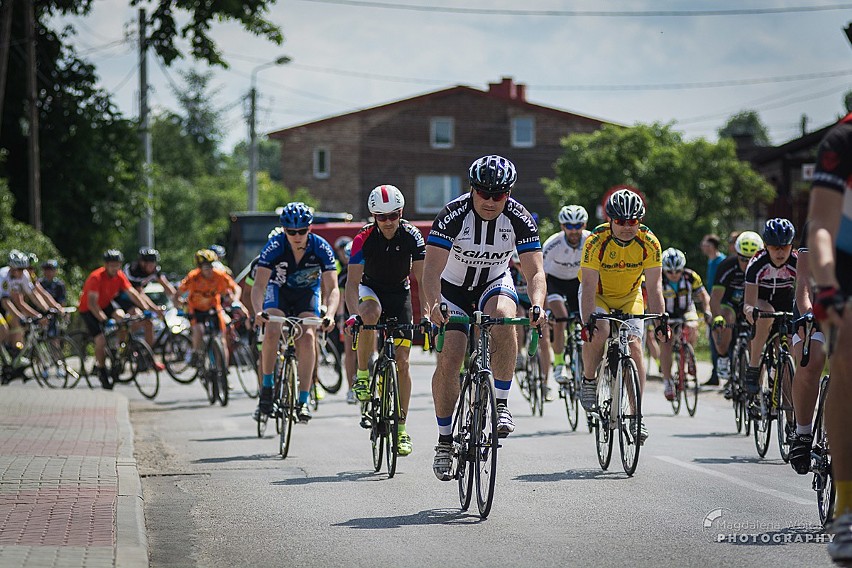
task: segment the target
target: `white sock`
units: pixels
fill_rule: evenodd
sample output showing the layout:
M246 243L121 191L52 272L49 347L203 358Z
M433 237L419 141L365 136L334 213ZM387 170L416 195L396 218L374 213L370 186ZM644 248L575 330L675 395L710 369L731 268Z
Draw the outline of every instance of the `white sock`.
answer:
M797 423L796 428L796 432L798 436L807 435L812 435L812 424L802 425Z

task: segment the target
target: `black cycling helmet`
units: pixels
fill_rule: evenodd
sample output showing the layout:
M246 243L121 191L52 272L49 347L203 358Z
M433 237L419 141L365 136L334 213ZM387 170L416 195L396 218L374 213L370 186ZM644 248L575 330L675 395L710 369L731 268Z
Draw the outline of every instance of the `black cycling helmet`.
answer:
M784 246L792 244L795 237L795 230L791 221L784 218L774 218L766 221L763 233L763 240L765 245L776 246Z
M469 170L469 183L473 189L497 193L510 191L517 180L517 172L512 162L505 158L495 155L488 155L480 158L473 162Z
M621 189L614 192L609 198L606 205L606 213L609 218L622 220L641 219L645 216L645 209L644 204L640 196L634 192L627 189Z
M116 249L110 249L104 252L103 257L104 262L123 262L124 258L122 252Z
M145 261L155 262L155 263L160 261L160 255L157 249L145 247L139 249L138 255L140 260Z
M57 270L59 267L58 261L55 259L50 259L43 261L41 264L41 268L44 269L52 269Z

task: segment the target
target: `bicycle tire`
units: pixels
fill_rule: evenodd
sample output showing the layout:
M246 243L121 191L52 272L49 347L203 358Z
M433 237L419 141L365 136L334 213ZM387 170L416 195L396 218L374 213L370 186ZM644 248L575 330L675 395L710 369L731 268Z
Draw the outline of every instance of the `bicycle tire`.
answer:
M86 369L86 356L79 344L71 337L64 333L57 338L59 341L59 348L62 352L64 356L66 368L68 369L68 380L66 381L65 388L73 389L79 384L81 380L85 380L89 388L93 388L88 376Z
M540 390L540 362L535 354L530 360L527 366L527 372L526 383L528 390L528 398L531 410L531 415L534 416L539 412L540 402L539 398Z
M211 376L216 383L216 398L222 407L227 406L229 400L228 367L222 343L220 337L213 337L209 345L212 349L213 361L213 365L212 369L215 373Z
M154 354L151 349L146 343L136 340L131 340L128 346L133 378L138 391L146 398L150 400L154 399L157 395L159 391L159 372L155 364Z
M455 462L455 476L458 482L459 499L462 511L468 511L472 496L474 477L474 466L471 450L471 435L473 420L473 382L468 374L464 379L458 403L453 420L453 458Z
M760 367L760 392L754 398L760 409L760 418L756 420L752 419L753 425L754 442L758 454L762 459L766 455L770 442L772 426L770 411L772 403L772 394L769 389L768 372L770 368L767 364L767 359L763 358Z
M478 386L478 391L474 413L474 448L476 468L475 473L477 504L481 519L486 519L493 505L497 466L497 450L499 446L497 430L497 417L495 396L491 373L487 371L480 371L481 375Z
M642 422L642 413L641 409L642 399L637 368L634 361L628 358L622 361L620 369L622 375L620 383L619 442L621 458L624 470L628 477L634 474L638 463L641 445L640 439Z
M397 366L395 361L391 360L385 367L385 371L382 408L382 420L385 424L386 435L385 440L385 453L389 479L393 478L396 472L398 456L398 433L400 409L399 404L399 386Z
M792 395L794 370L794 365L791 355L782 356L777 374L773 405L777 412L777 437L780 455L785 463L789 463L789 454L790 446L788 437L791 432L795 432L796 424Z
M317 354L316 371L317 379L321 387L327 392L331 394L337 393L343 384L344 374L340 353L337 347L327 334L322 338L318 338L317 345Z
M198 368L190 364L191 356L193 352L191 339L184 333L170 334L165 341L160 351L167 372L172 379L181 384L190 384L196 379L198 372Z
M746 394L744 384L746 371L750 357L747 345L744 340L738 340L738 349L735 369L736 371L735 382L732 387L734 398L739 404L739 409L741 416L741 423L745 436L749 436L751 428L751 419L748 410L748 398Z
M699 382L697 376L697 367L694 350L691 344L685 343L683 348L686 362L684 368L683 395L685 406L690 417L694 417L697 410L698 399L700 388Z
M560 387L560 391L561 395L564 400L568 421L572 431L576 431L579 424L579 409L578 388L577 376L582 380L582 360L575 348L575 343L573 339L573 332L569 329L564 353L566 363L571 371L568 384Z
M97 373L95 368L96 362L93 339L86 330L76 330L67 333L67 336L78 345L83 354L84 360L83 364L87 377L97 377Z
M836 496L833 478L830 449L826 432L824 420L825 403L829 377L824 375L820 382L820 391L818 401L816 418L814 422L813 453L816 457L813 469L813 480L812 485L816 493L818 511L821 523L825 528L833 521L835 500Z
M670 375L673 386L674 395L670 402L674 415L678 415L680 411L682 403L681 400L681 386L682 388L681 378L683 367L683 360L680 348L672 350L672 370Z
M610 415L612 404L612 395L609 380L609 371L605 370L602 372L598 373L597 402L598 414L592 418L592 422L596 443L597 456L602 470L607 470L610 464L612 452L614 435L610 425ZM606 369L605 365L602 366Z
M61 388L65 388L68 380L64 355L62 351L55 345L51 342L59 339L58 338L44 339L36 345L31 355L32 359L32 371L37 374L36 380L42 385L52 389Z
M232 353L232 359L239 383L247 396L252 399L258 398L259 394L259 388L256 362L248 345L242 342L237 342Z
M370 437L372 449L372 455L374 471L377 472L381 469L384 447L384 439L382 434L381 413L381 401L380 382L381 364L375 364L373 367L370 392L370 399L365 403L367 407L366 411L371 425L370 432Z
M215 376L215 366L211 356L209 344L204 353L204 364L202 369L199 369L200 377L206 393L209 404L214 405L218 399L218 382Z
M291 443L292 432L296 419L296 403L298 395L297 373L295 361L289 358L285 363L282 377L280 383L281 390L278 399L278 414L280 414L279 447L279 453L284 460L288 455Z

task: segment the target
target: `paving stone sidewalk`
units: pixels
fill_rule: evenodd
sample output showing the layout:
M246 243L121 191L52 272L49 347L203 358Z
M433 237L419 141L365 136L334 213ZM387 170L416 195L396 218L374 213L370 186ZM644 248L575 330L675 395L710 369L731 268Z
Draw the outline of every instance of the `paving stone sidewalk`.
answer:
M0 567L101 566L135 567L148 566L141 485L133 453L133 443L126 396L99 390L50 390L27 384L0 387Z

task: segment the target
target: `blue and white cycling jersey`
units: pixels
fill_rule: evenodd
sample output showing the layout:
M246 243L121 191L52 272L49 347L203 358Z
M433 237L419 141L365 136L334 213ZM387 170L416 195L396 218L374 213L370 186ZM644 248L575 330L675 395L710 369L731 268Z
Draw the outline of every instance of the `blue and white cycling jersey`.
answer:
M262 250L257 266L267 268L272 271L268 285L283 288L303 290L308 289L319 290L321 282L321 273L329 271L336 271L333 249L325 239L315 234L309 233L307 241L306 250L301 260L296 263L292 248L285 234L279 234L270 239Z

